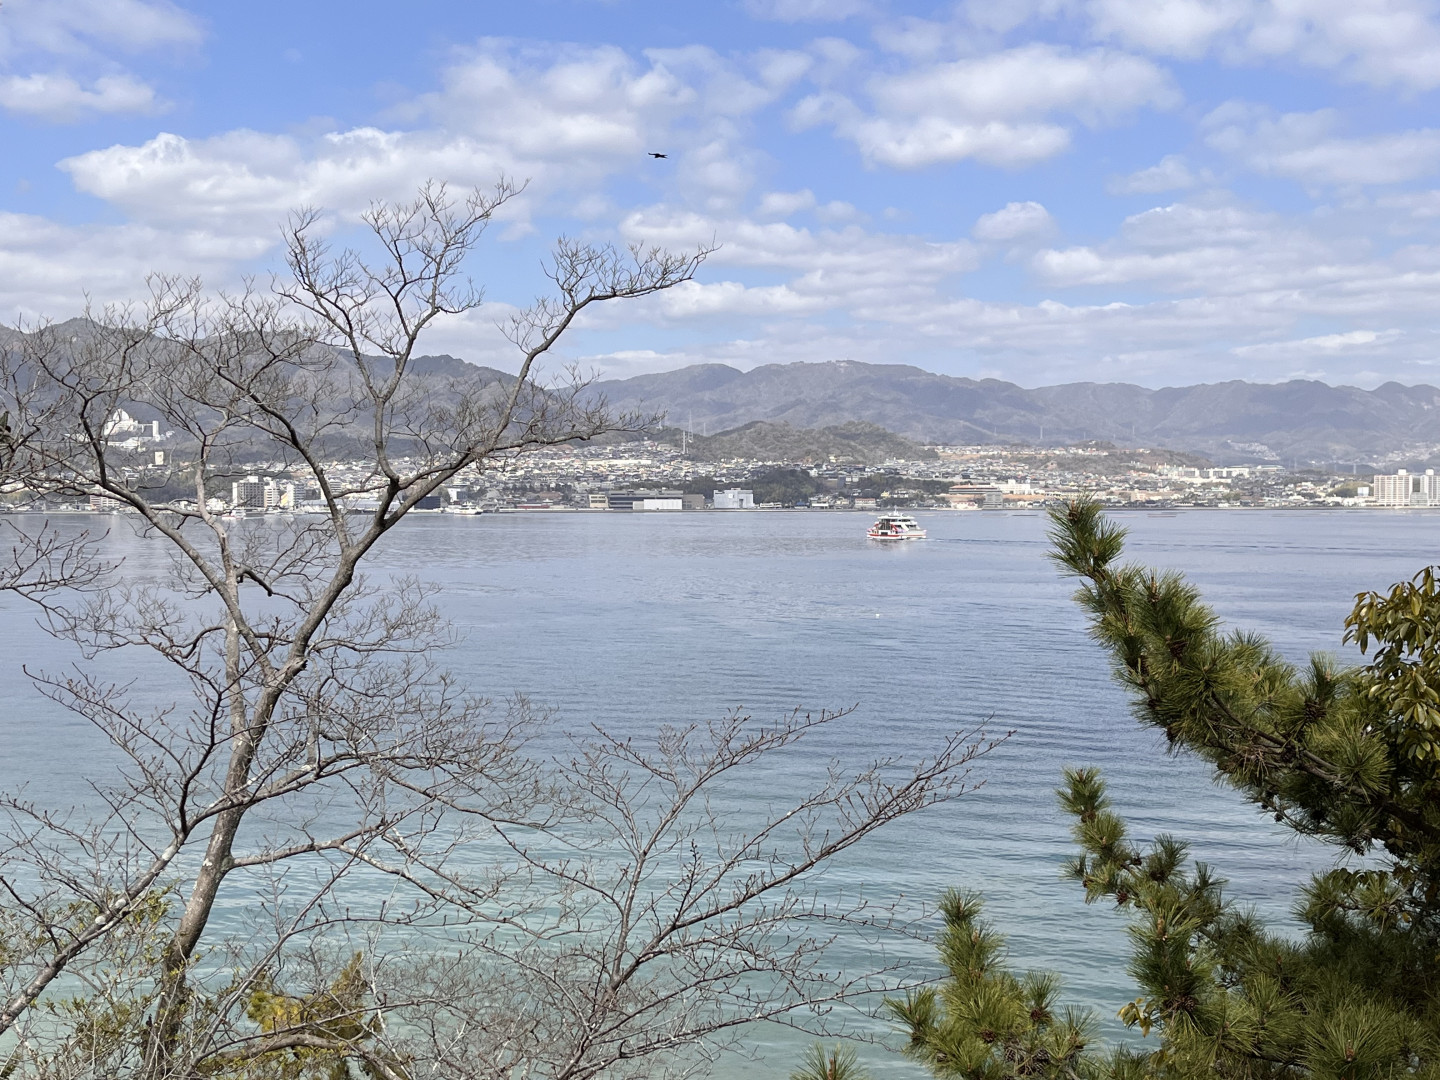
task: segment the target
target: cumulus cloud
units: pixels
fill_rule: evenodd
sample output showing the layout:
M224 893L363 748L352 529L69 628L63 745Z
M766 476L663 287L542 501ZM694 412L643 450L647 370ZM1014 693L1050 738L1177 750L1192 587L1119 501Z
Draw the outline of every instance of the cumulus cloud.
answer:
M1335 72L1342 80L1421 91L1440 87L1440 19L1431 0L1091 0L1084 6L1095 34L1133 48L1189 59L1210 53L1239 64L1284 58Z
M865 87L872 107L864 110L851 97L831 92L812 95L799 103L791 115L799 128L828 123L843 137L852 139L869 161L903 169L968 158L1005 166L1022 166L1054 156L1068 147L1071 135L1057 116L1093 126L1111 124L1143 108L1169 108L1180 100L1168 75L1149 60L1110 50L1075 51L1058 46L1036 43L964 60L918 65L908 72L874 76Z
M415 98L391 117L409 127L363 127L311 137L238 130L198 140L164 132L139 145L118 145L74 156L58 163L78 189L120 207L137 220L149 223L200 224L216 230L274 234L275 222L296 205L316 205L353 216L375 198L403 198L428 177L443 177L458 185L489 185L501 173L530 179L533 190L522 205L533 208L558 191L592 195L608 175L651 165L646 151L664 145L694 183L735 193L749 185L739 154L722 142L675 148L665 138L672 122L695 104L694 90L659 64L639 65L617 49L562 50L545 64L538 56L506 52L497 42L463 54L442 76L442 90Z
M745 269L789 274L782 293L765 286L739 286L727 281L725 289L692 294L705 297L709 317L764 310L779 313L781 305L793 312L842 311L854 317L934 296L941 281L979 266L979 251L968 241L933 242L913 236L873 232L853 223L840 228L810 229L783 222L762 223L742 218L716 219L678 208L658 206L628 215L620 227L625 240L683 250L716 235L724 237L723 247L711 260L712 274ZM678 310L663 296L641 308L675 318Z
M451 55L432 92L409 98L365 126L323 134L232 131L194 139L172 134L78 154L60 164L80 191L108 202L129 224L72 228L13 215L0 225L0 304L70 314L84 284L100 297L125 297L153 266L223 277L272 250L276 221L297 204L322 205L350 218L374 197L404 197L426 176L487 185L501 171L533 180L517 214L553 217L542 227L681 249L718 239L722 245L697 281L640 303L602 308L583 320L565 358L584 357L623 372L712 359L738 364L824 358L908 359L954 370L996 369L1027 383L1077 377L1173 379L1176 364L1245 377L1327 366L1336 375L1380 349L1395 376L1433 356L1433 296L1440 287L1440 240L1426 242L1440 208L1435 192L1343 193L1324 217L1271 212L1215 191L1200 154L1218 152L1248 168L1314 185L1390 184L1425 175L1435 154L1431 129L1355 136L1334 112L1278 114L1239 105L1216 111L1200 129L1204 147L1108 182L1116 194L1201 190L1124 220L1111 234L1082 244L1057 241L1055 222L1041 202L995 199L966 236L925 234L924 199L909 203L908 225L873 225L900 180L767 191L755 178L780 175L752 137L758 114L783 109L797 126L826 125L872 164L905 169L960 159L1016 168L1064 153L1082 127L1100 129L1181 100L1160 64L1122 48L1172 56L1217 55L1241 39L1259 7L1216 30L1224 2L1156 3L1128 29L1095 29L1106 45L1005 44L1018 19L1090 18L1106 6L1086 0L1025 0L988 6L976 0L956 17L971 29L925 43L938 24L901 20L883 27L884 61L838 38L740 56L696 46L631 54L615 49L484 41ZM437 325L436 348L499 365L510 355L492 332L497 306ZM970 297L965 277L997 259L1019 261L1039 302ZM54 64L71 97L103 96L108 70L79 77ZM111 100L158 108L134 80L111 84ZM809 80L803 101L789 109L800 80ZM0 72L0 102L15 79ZM632 348L640 325L651 348ZM1130 9L1110 0L1111 18Z
M1038 202L1010 202L1000 210L980 216L972 230L972 234L981 241L1002 242L1043 236L1053 231L1055 227L1054 219L1046 208Z
M1164 292L1188 291L1210 296L1254 294L1279 288L1312 289L1328 286L1360 271L1369 261L1367 250L1351 242L1350 247L1329 241L1276 215L1229 203L1209 204L1176 203L1127 217L1115 239L1099 245L1043 250L1034 256L1032 267L1043 282L1062 287L1137 285Z
M31 316L67 317L79 313L86 293L103 302L141 299L146 293L145 276L159 268L179 273L224 277L234 265L261 256L270 242L214 235L203 231L160 229L138 224L73 226L62 225L39 216L0 212L0 310Z
M769 192L763 196L757 208L757 216L763 219L784 218L803 211L813 209L816 204L816 199L812 191L808 189L792 192Z
M475 136L492 145L503 146L516 158L544 160L638 155L649 149L665 121L694 101L694 91L661 64L639 65L621 49L612 47L536 49L512 48L508 42L488 40L462 52L441 72L441 90L420 96L396 113L397 120L423 120L446 131Z
M1179 100L1167 74L1147 59L1109 50L1074 51L1037 42L981 57L930 66L899 75L877 77L869 88L880 109L908 116L931 111L973 118L1011 119L1055 112L1070 113L1093 125L1112 121L1144 107L1168 107Z
M125 75L101 76L87 88L66 74L51 73L25 76L0 76L0 107L10 112L58 122L74 121L87 114L147 113L155 111L157 103L153 87Z
M1221 34L1234 30L1253 14L1256 5L1246 0L1093 0L1087 7L1094 29L1100 36L1118 40L1127 46L1166 55L1194 58L1204 54Z
M9 0L0 19L0 110L52 122L71 122L89 115L155 112L159 104L154 88L123 69L116 61L116 54L191 47L204 37L197 19L165 0Z
M1206 119L1208 145L1232 156L1259 173L1293 178L1309 185L1368 185L1400 183L1435 173L1440 167L1440 129L1430 128L1346 138L1335 133L1340 124L1340 114L1334 109L1276 115L1264 108L1241 103L1231 103L1216 110Z
M204 38L200 21L168 0L5 0L5 17L0 20L0 60L14 60L17 56L38 53L74 57L107 56L117 50L129 52L196 45Z
M655 64L656 71L683 80L685 84L696 88L703 114L714 117L736 117L748 115L771 104L814 66L816 57L804 51L764 49L739 60L722 56L710 48L696 45L679 48L646 50L645 56Z
M1124 176L1113 177L1107 184L1107 190L1113 194L1152 194L1193 187L1201 180L1190 168L1182 155L1168 155L1155 165Z

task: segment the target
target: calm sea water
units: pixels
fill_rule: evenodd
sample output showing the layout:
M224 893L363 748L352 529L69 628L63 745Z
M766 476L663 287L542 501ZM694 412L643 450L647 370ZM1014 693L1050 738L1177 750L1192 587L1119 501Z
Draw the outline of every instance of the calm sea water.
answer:
M814 751L858 763L876 756L924 754L947 731L979 725L1016 734L975 768L980 791L894 826L831 867L825 889L931 900L949 885L981 889L991 917L1008 935L1015 966L1055 968L1065 976L1065 1000L1092 1004L1107 1019L1136 993L1125 972L1123 923L1110 911L1083 905L1079 891L1058 876L1070 844L1053 795L1063 765L1099 765L1137 837L1174 832L1230 881L1229 894L1283 920L1307 871L1333 856L1258 817L1193 759L1168 757L1154 734L1137 726L1069 596L1073 589L1046 560L1045 519L1029 513L922 513L929 541L886 547L865 540L866 516L844 513L418 516L396 532L378 560L380 571L415 574L442 587L438 600L465 635L448 660L471 688L496 697L524 691L577 729L591 723L642 734L660 724L703 720L738 708L757 715L859 705ZM1297 661L1311 650L1340 651L1341 624L1357 591L1387 586L1437 558L1440 515L1402 512L1196 511L1169 516L1126 514L1132 558L1187 571L1227 622L1262 632ZM20 602L0 595L0 721L7 733L0 780L7 788L25 778L64 799L99 759L89 731L34 693L19 665L52 662L59 655ZM716 1076L787 1076L803 1038L769 1028L754 1035L763 1062L722 1062ZM164 559L115 520L110 544L137 577L154 572ZM894 1054L870 1047L863 1056L877 1077L920 1077ZM785 775L756 778L757 806L785 787ZM923 973L935 971L929 948L899 951ZM865 961L853 944L835 954L838 967Z

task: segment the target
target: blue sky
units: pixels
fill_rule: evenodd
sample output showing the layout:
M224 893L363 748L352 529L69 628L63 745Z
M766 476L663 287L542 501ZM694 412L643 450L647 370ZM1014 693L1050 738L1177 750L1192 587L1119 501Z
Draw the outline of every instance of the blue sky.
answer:
M722 245L695 282L649 301L602 309L567 340L563 358L612 377L712 361L736 365L841 359L911 363L945 373L1037 384L1087 379L1169 385L1226 379L1440 382L1440 0L975 0L954 5L848 0L413 2L172 3L167 0L3 0L0 24L0 319L73 316L84 304L140 297L148 270L199 274L218 287L275 267L279 223L292 206L323 206L341 236L371 199L401 199L427 178L487 186L499 173L530 182L473 260L489 299L484 308L436 327L427 349L511 367L495 322L542 287L539 265L555 235L685 247L714 238Z

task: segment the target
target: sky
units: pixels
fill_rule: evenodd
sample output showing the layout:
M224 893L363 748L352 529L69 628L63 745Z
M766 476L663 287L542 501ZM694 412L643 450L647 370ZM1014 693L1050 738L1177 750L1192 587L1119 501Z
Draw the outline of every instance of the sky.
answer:
M695 365L856 360L1035 385L1087 380L1163 385L1300 378L1364 386L1440 380L1440 0L982 0L934 4L879 0L464 0L249 0L244 4L158 0L2 0L0 25L0 322L76 316L85 306L143 298L149 272L194 274L220 289L280 268L280 226L293 208L314 207L340 243L372 200L404 200L429 178L461 191L507 176L528 186L498 217L468 268L487 293L483 307L435 326L423 348L513 370L516 359L495 324L543 290L545 254L559 235L597 243L718 247L693 281L650 299L606 306L584 320L555 357L609 378Z

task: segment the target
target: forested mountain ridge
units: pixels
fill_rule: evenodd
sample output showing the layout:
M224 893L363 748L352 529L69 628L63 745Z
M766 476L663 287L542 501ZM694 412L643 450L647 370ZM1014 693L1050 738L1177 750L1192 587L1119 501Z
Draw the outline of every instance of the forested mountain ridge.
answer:
M1427 385L1405 386L1392 382L1370 390L1305 380L1266 384L1239 381L1153 389L1125 383L1074 383L1028 389L1006 381L943 376L910 366L841 361L766 365L745 372L720 364L698 365L667 372L599 382L593 388L619 410L665 411L670 425L712 434L760 420L814 429L865 421L922 443L1046 442L1107 440L1124 445L1157 445L1202 453L1215 460L1281 460L1366 462L1406 455L1421 460L1440 455L1440 389Z
M1001 380L945 376L908 365L838 361L763 365L747 372L716 363L592 384L589 394L604 397L616 413L664 414L664 425L711 437L761 422L766 426L744 432L738 443L789 444L795 437L786 428L811 433L859 424L874 426L918 444L1031 443L1057 444L1103 440L1122 446L1148 446L1197 453L1220 463L1240 461L1401 465L1440 462L1440 388L1388 382L1372 390L1299 379L1276 384L1233 381L1152 389L1131 384L1086 382L1027 388ZM500 395L514 383L512 374L444 354L413 357L410 368L432 392L443 394L455 386L484 387ZM75 342L88 336L88 321L75 318L50 330ZM0 348L18 348L24 335L0 326ZM860 458L885 453L878 443L855 455ZM734 438L714 452L733 450Z

